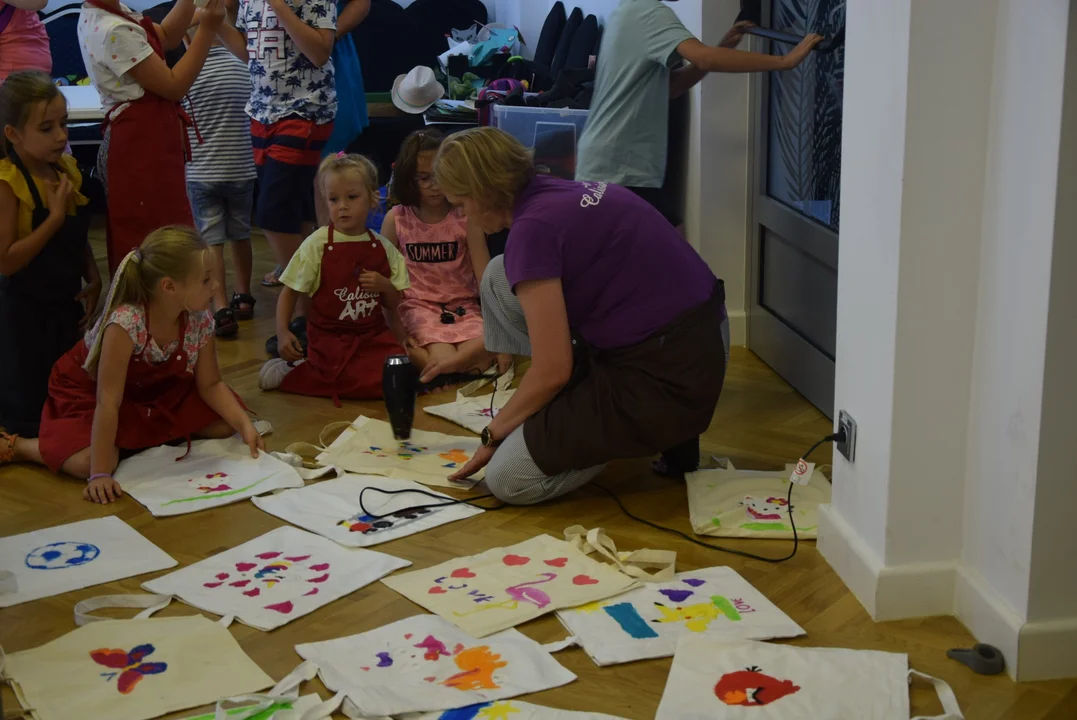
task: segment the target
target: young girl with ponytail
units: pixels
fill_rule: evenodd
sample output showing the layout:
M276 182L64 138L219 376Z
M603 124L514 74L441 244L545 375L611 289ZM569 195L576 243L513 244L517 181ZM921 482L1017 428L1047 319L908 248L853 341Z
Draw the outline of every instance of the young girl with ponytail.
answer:
M49 382L49 398L42 415L40 439L31 440L0 433L0 466L8 462L33 462L87 481L84 498L105 504L123 495L112 474L124 454L182 439L227 437L238 431L255 457L264 446L242 404L222 380L216 359L213 318L208 309L215 290L208 247L191 228L168 227L152 232L140 246L123 258L116 272L100 319L80 343L56 363Z

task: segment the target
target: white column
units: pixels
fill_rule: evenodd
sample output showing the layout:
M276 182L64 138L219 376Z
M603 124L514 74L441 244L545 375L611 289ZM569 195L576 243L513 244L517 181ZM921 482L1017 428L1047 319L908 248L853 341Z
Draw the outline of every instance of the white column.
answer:
M1074 237L1074 218L1058 212L1059 168L1069 0L849 0L844 107L842 226L840 238L836 407L851 412L859 428L856 464L835 460L833 501L821 519L819 548L876 620L956 612L979 639L999 646L1021 679L1077 674L1077 636L1058 632L1077 616L1077 523L1060 517L1046 490L1077 502L1077 472L1065 469L1063 451L1077 437L1072 420L1058 430L1067 440L1053 439L1043 423L1073 407L1074 294L1051 256ZM1052 582L1051 563L1065 565L1066 580Z

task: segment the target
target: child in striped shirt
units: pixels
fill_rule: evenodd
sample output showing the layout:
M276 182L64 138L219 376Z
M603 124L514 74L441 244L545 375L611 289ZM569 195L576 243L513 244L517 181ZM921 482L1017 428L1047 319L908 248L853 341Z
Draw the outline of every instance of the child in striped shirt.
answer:
M252 319L255 301L250 292L252 270L251 221L256 175L249 120L244 108L251 93L251 80L247 66L218 41L212 48L201 72L188 94L188 109L198 129L188 128L193 160L186 165L187 189L196 226L202 237L212 250L213 265L211 271L218 288L213 301L216 335L223 338L234 338L238 333L238 321ZM227 242L231 250L235 290L229 300L225 294L224 246ZM188 37L193 37L194 27Z

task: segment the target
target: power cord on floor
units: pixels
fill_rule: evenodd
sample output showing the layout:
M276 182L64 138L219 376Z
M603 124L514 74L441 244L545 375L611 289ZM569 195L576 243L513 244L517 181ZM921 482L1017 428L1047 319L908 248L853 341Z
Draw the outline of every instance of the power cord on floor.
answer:
M426 510L432 510L457 505L466 505L488 511L496 511L509 506L504 503L491 507L479 505L476 501L496 498L492 493L468 499L449 499L442 495L424 490L410 489L392 491L374 487L367 487L360 492L358 503L364 515L375 520ZM763 556L741 550L701 541L679 530L661 525L640 517L628 510L620 498L610 489L596 482L595 485L611 497L626 516L635 521L661 531L676 535L689 542L710 549L772 564L778 564L792 559L797 553L799 546L799 537L793 514L792 497L794 483L790 481L786 499L787 512L793 535L793 548L787 556L775 558ZM363 497L368 492L375 492L387 495L416 494L436 499L441 502L422 505L412 506L380 515L370 512L365 506ZM806 461L819 447L828 442L841 441L845 439L844 431L840 430L819 440L805 453L800 457Z
M757 555L753 553L719 545L703 542L679 530L661 525L637 516L628 510L620 499L614 492L602 485L595 483L596 487L607 493L617 504L623 513L631 519L655 529L676 535L692 543L706 548L772 564L777 564L790 560L796 555L799 545L799 538L793 515L791 499L794 483L790 482L787 494L786 503L787 511L793 534L793 548L787 556L776 558ZM845 437L843 430L823 438L814 444L800 459L806 460L822 445L828 442L843 441Z
M508 505L504 503L497 506L489 507L477 504L476 501L490 499L496 499L493 494L487 494L468 499L452 499L440 494L419 489L387 490L370 486L360 491L358 502L363 515L375 520L426 510L432 510L457 505L466 505L488 511L493 511L502 509ZM363 497L367 492L375 492L387 495L416 494L436 499L442 502L423 505L411 506L380 515L370 512L364 504Z

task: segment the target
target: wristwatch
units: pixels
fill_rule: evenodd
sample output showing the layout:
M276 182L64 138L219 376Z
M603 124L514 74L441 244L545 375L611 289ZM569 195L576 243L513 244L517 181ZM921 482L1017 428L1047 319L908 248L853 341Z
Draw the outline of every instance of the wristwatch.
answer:
M481 434L481 443L483 447L490 448L494 448L500 445L500 441L494 439L488 425L488 427L484 428Z

